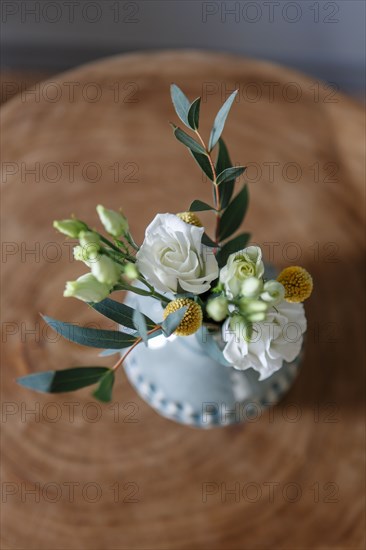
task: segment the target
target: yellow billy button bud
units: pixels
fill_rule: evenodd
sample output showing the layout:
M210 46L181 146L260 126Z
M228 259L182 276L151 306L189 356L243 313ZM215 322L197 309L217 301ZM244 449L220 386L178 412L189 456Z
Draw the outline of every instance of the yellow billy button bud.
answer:
M284 269L277 278L277 281L283 285L285 289L285 300L289 302L302 302L311 296L313 288L313 281L311 276L304 268L297 266L291 266Z
M188 306L188 308L182 320L174 332L178 336L188 336L195 333L200 327L202 323L203 316L201 307L195 302L187 298L178 298L167 305L163 313L164 319L169 315L183 307Z
M81 231L85 231L87 228L86 224L78 220L74 219L67 219L53 222L53 227L63 234L64 234L72 238L78 238Z
M186 223L199 227L203 227L203 226L200 220L196 214L192 212L182 212L176 214L180 219Z
M107 209L101 205L98 205L96 209L101 222L107 232L111 235L117 238L127 233L129 229L128 222L124 215L118 212L111 210Z

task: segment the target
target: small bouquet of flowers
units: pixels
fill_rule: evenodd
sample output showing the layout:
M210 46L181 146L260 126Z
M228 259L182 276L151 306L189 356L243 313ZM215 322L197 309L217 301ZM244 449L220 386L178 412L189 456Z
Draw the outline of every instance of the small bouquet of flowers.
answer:
M104 354L119 353L118 361L110 368L100 366L78 367L32 374L18 379L19 384L31 389L50 393L71 391L95 384L94 397L103 402L110 402L116 372L136 346L143 344L149 347L149 341L158 336L168 338L173 334L183 338L206 329L206 334L221 335L217 344L217 352L222 358L222 364L239 370L254 369L259 373L259 381L267 378L280 369L284 361L291 362L299 354L306 325L303 301L311 295L313 285L311 276L303 267L291 266L284 269L275 280L266 275L261 248L248 245L250 234L242 233L232 237L240 227L248 207L248 189L246 184L234 195L235 181L245 172L245 167L233 165L221 135L230 109L236 97L236 91L227 99L217 114L207 145L202 137L199 128L201 98L190 101L176 85L171 86L171 96L176 113L191 134L172 124L174 136L184 145L213 186L213 205L194 199L187 211L175 214L159 213L146 229L145 238L140 246L134 241L127 219L122 213L97 205L97 212L105 234L74 218L54 222L54 227L66 236L79 241L74 250L75 260L83 262L90 271L75 281L67 282L64 296L78 298L120 326L120 330L103 330L87 328L45 317L45 321L60 335L76 343L106 350ZM160 321L155 322L141 312L109 297L115 291L125 291L158 300L164 309ZM214 237L207 236L198 213L209 210L215 217L216 227ZM285 338L288 326L296 327L298 338Z

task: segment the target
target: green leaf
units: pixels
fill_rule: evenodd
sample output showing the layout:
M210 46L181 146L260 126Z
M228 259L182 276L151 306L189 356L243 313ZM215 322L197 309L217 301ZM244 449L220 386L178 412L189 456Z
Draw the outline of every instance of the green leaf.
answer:
M215 168L218 174L222 173L226 169L232 167L232 163L226 146L223 139L221 137L219 140L219 148L218 155ZM220 202L222 209L225 209L229 203L233 193L235 184L235 179L231 180L224 183L226 184L219 187Z
M112 391L115 379L115 375L113 370L109 369L107 373L101 378L97 389L93 392L93 396L103 403L109 403L112 399Z
M97 312L103 315L109 319L121 325L131 329L135 329L135 326L133 322L133 317L134 309L122 303L120 303L109 298L107 298L102 301L98 303L90 304ZM155 328L155 323L150 319L146 316L144 316L145 322L148 329Z
M202 154L206 154L205 149L198 143L192 138L182 130L174 125L172 125L173 127L174 134L176 138L177 139L186 146L193 152L199 153Z
M181 89L176 85L172 84L170 89L172 101L176 112L178 116L187 127L190 127L188 121L188 114L190 107L190 103L188 99Z
M147 328L144 316L143 315L138 309L135 309L133 315L133 322L135 327L138 332L139 335L142 339L146 346L148 339Z
M163 332L166 337L170 336L176 329L179 325L183 318L189 306L185 306L168 315L161 325Z
M199 96L197 99L193 101L189 108L188 114L187 117L189 126L194 130L198 129L199 125L199 121L200 109L201 98Z
M250 238L250 233L243 233L226 243L218 253L216 257L220 268L224 266L227 262L228 257L233 253L234 253L241 249L245 248Z
M219 185L225 182L234 180L238 178L239 176L243 174L246 168L241 166L239 167L232 167L224 169L218 176L217 179L217 184Z
M52 393L66 392L76 390L94 384L99 381L106 372L110 370L106 367L98 367L79 367L56 371L47 371L18 378L17 383L29 389L41 392Z
M212 151L219 139L223 130L228 114L239 90L235 90L229 97L225 102L219 111L216 116L210 136L208 150Z
M197 163L206 176L207 176L212 182L214 178L212 170L211 165L206 154L202 154L194 152L195 151L190 150L190 152Z
M42 316L46 323L50 325L56 332L68 340L85 346L100 348L117 349L125 348L131 346L137 339L135 336L117 331L102 330L98 329L82 327L56 320L46 316Z
M218 247L217 243L216 243L211 239L210 238L205 232L202 237L202 244L204 244L206 246L213 248L218 248Z
M191 204L189 208L189 211L192 212L198 212L210 210L216 211L217 210L213 207L202 201L198 200L194 200Z
M223 214L220 221L220 241L224 240L233 234L240 226L244 218L247 209L248 203L248 189L246 184L242 189L236 196L226 209Z

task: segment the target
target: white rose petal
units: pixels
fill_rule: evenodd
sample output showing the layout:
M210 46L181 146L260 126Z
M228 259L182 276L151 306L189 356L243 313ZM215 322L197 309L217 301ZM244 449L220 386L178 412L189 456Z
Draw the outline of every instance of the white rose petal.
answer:
M144 241L136 256L138 269L158 291L176 293L179 289L196 294L201 294L209 289L212 281L218 277L218 265L212 249L201 244L204 229L186 223L173 214L158 214L146 229Z
M271 308L264 322L254 323L254 331L251 339L248 343L243 336L230 329L228 319L223 326L223 338L226 343L223 353L226 360L239 370L245 370L251 367L260 373L260 381L269 377L282 366L283 361L291 362L296 358L301 349L303 338L302 334L306 331L307 326L303 304L283 301L274 308Z

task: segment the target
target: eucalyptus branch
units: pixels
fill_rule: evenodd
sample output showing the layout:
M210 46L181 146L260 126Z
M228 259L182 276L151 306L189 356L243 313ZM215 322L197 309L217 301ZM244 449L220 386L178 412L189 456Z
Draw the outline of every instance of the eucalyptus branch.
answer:
M217 183L217 175L213 160L212 159L211 153L208 148L205 142L197 129L196 128L195 132L202 146L205 150L212 172L213 178L213 184L215 201L216 215L215 241L218 246L219 244L219 229L221 214L221 209L220 198L219 187Z

